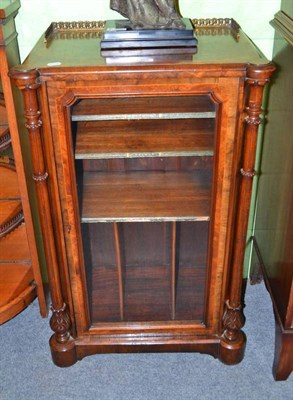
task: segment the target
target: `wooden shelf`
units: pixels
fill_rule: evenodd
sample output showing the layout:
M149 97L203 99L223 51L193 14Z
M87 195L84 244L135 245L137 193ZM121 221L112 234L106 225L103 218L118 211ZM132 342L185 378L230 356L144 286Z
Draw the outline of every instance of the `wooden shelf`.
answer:
M99 120L134 119L159 119L163 118L167 119L174 118L178 119L178 114L181 114L181 118L211 118L215 117L215 105L207 95L200 95L198 96L186 96L150 97L134 98L130 97L126 98L119 97L114 99L113 98L89 99L81 100L78 104L73 107L72 116L72 121Z
M102 222L121 222L130 221L134 222L145 221L208 221L210 213L210 172L132 172L116 173L88 172L83 174L80 190L82 191L81 221L85 223Z
M173 120L133 120L127 121L123 120L119 121L95 121L79 122L77 129L75 156L76 159L99 159L124 157L128 158L143 157L155 157L179 155L189 156L190 155L213 155L214 134L215 124L214 119L200 119L196 120L188 119L177 120L175 125Z

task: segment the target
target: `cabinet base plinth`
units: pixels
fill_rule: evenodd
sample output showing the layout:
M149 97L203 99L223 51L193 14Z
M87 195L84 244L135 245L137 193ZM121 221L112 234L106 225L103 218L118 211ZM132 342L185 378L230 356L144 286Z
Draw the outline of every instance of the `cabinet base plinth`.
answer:
M217 338L194 338L182 340L176 338L165 341L155 338L152 340L139 340L136 342L132 337L132 343L122 339L115 340L111 343L105 338L98 339L93 337L90 341L88 339L84 341L80 338L75 340L71 338L66 344L61 345L55 341L54 334L50 340L50 343L53 361L58 367L68 367L72 365L77 361L89 356L97 354L124 353L180 352L192 352L210 355L221 360L223 362L231 365L239 363L243 359L246 340L245 334L241 332L241 340L229 344Z
M223 337L221 341L220 340L219 353L219 359L225 364L230 365L234 365L239 363L243 360L246 344L246 336L244 332L240 330L237 340L233 341L229 341Z
M74 339L70 338L67 342L63 343L58 343L56 340L55 333L50 339L49 344L50 344L52 359L55 365L59 367L67 367L71 366L76 363L77 359L76 348Z

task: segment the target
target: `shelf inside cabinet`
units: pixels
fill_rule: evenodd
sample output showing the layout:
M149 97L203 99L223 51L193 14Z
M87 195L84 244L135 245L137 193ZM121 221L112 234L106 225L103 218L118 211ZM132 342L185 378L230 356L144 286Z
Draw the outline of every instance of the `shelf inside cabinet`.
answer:
M215 111L215 105L208 95L199 95L197 96L183 96L179 98L178 96L158 97L148 97L134 98L130 97L126 98L120 97L114 98L84 99L74 106L72 112L72 121L114 120L167 119L178 119L179 117L183 119L196 118L214 118L216 114Z
M85 223L97 222L154 221L208 221L210 213L210 171L177 172L139 171L127 172L85 172L81 177L79 190L81 195L81 221Z
M213 156L213 147L215 123L214 119L180 119L175 121L162 119L164 120L143 120L94 121L79 122L77 128L75 154L75 159L100 159L125 157L130 158L143 157L147 154L148 157L173 156L173 154L187 156L191 155L209 156Z

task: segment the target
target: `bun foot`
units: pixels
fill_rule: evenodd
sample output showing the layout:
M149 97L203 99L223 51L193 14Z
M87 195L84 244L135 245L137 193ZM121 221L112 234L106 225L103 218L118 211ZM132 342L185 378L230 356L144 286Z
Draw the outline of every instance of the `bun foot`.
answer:
M77 357L75 344L74 339L70 338L64 343L60 343L56 340L56 336L54 333L50 339L49 344L50 344L52 359L55 365L59 367L67 367L71 366L77 362Z
M240 331L236 340L231 341L227 339L223 334L223 336L220 342L219 353L219 359L225 364L230 365L234 365L240 363L243 359L245 351L246 343L246 336L244 332Z

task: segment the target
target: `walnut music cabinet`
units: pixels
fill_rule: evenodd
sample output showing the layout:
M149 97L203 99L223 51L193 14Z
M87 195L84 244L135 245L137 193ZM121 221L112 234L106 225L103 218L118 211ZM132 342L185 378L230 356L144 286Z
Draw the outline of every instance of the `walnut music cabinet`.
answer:
M195 351L211 354L229 365L242 361L246 342L241 300L243 261L258 128L261 121L262 92L274 69L232 19L219 20L193 21L199 40L198 54L177 61L163 60L159 63L120 61L118 65L109 65L100 55L99 38L103 22L53 23L37 44L25 62L10 71L10 77L23 94L27 133L30 138L35 181L44 240L52 302L51 327L54 333L50 340L53 361L60 367L69 366L86 356L106 352Z

